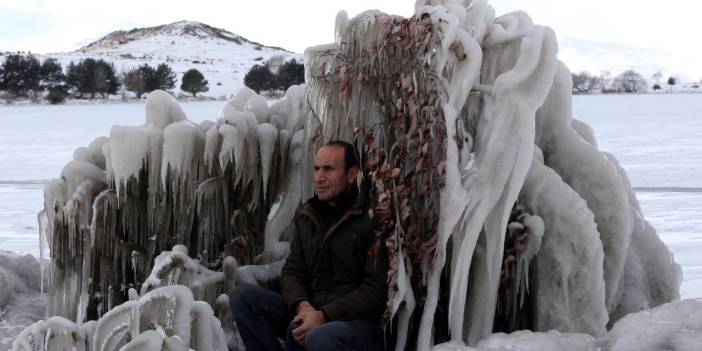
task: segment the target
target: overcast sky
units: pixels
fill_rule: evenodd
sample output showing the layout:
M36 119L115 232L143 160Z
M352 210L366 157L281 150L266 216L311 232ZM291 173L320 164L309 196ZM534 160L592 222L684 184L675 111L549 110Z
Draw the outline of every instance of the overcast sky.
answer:
M332 42L335 16L339 10L346 10L351 17L364 10L376 8L388 13L410 16L414 8L414 0L255 0L251 1L233 0L225 1L203 0L180 2L157 0L0 0L0 51L30 51L40 53L71 51L93 41L114 30L165 24L181 20L198 21L227 30L266 45L283 47L289 50L301 53L309 46ZM702 5L693 0L669 0L664 2L649 0L588 0L584 1L562 0L494 0L490 2L498 15L517 10L525 10L536 23L551 26L561 40L576 39L667 51L673 56L697 57L702 67L702 47L699 36L702 32Z

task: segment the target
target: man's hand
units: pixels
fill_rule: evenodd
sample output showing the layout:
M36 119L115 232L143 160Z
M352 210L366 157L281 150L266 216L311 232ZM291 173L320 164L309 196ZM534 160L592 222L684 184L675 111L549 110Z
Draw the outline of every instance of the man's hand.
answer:
M313 311L317 310L307 301L303 301L299 303L297 307L297 311L296 311L298 315L302 312Z
M298 322L302 324L291 332L294 338L299 344L304 346L305 338L306 334L315 327L325 322L325 320L323 312L315 310L310 304L305 301L298 306L298 314L293 318L293 323ZM309 308L302 306L305 302Z

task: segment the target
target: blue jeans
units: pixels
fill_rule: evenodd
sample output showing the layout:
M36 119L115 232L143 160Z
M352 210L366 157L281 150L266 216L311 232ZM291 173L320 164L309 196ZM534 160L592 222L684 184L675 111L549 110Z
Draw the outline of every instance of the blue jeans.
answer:
M293 316L281 296L267 289L249 284L241 284L230 295L230 303L235 321L248 351L274 351L283 350L279 339L283 339L285 350L289 351L308 350L312 351L333 350L384 351L384 340L382 331L378 322L374 322L362 320L334 321L325 323L314 328L307 333L304 347L296 342L292 336L291 331L298 327L299 323L291 323Z

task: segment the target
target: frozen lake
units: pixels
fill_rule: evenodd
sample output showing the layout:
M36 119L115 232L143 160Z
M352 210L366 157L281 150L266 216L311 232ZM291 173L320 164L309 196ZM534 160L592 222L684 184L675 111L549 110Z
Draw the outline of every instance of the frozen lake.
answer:
M702 297L702 158L699 154L702 150L702 94L693 95L579 96L574 97L574 115L592 126L595 131L600 149L613 153L628 173L646 217L675 254L676 261L683 266L684 281L681 291L684 298ZM0 107L0 219L0 249L39 254L36 215L43 206L43 184L49 179L58 177L63 167L72 157L73 152L77 147L86 146L96 137L109 134L111 125L141 125L144 120L144 104L139 104L81 105ZM189 119L198 122L206 119L215 120L224 101L181 103Z

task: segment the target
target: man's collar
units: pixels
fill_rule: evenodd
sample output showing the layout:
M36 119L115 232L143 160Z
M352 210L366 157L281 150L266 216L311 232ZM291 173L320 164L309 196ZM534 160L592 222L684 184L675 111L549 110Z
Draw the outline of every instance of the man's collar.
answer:
M317 211L325 209L333 209L334 211L345 210L351 208L361 207L363 204L363 196L356 185L352 185L347 192L338 198L336 206L332 207L328 201L321 201L316 195L308 200L308 203Z

